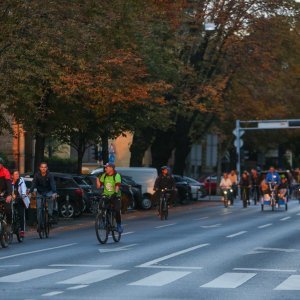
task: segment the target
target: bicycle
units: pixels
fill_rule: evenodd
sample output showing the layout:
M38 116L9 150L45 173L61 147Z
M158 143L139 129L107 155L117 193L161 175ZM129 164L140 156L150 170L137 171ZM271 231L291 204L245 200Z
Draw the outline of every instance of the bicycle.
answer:
M171 196L167 193L169 193L173 190L163 189L162 188L161 193L159 207L159 211L160 219L163 220L167 220L168 218L168 198Z
M41 196L41 209L40 220L38 220L38 228L37 228L40 239L47 238L49 237L50 230L50 226L48 210L48 200L52 198L53 197Z
M229 201L230 202L232 195L233 191L230 187L230 189L223 189L222 191L224 206L226 209L229 205Z
M110 231L111 232L114 242L119 242L121 238L121 234L117 229L117 225L115 215L115 210L112 203L111 202L111 198L103 197L102 196L102 201L100 201L98 209L98 211L95 222L95 226L96 236L98 240L101 244L105 244L107 242Z
M0 198L0 243L2 247L3 248L4 248L8 247L9 243L9 233L7 221L7 217L5 211L5 205L4 207L5 200L4 198Z
M21 225L20 224L20 218L25 217L18 214L20 213L16 207L17 204L15 200L13 200L11 201L12 219L10 235L10 243L12 243L13 239L13 234L15 234L19 243L23 242L24 237L20 236Z

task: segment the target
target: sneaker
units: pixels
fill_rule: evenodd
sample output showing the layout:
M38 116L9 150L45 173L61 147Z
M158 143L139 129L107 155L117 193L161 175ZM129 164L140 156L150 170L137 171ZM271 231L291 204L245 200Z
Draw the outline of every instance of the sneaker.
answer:
M24 231L20 231L19 234L20 237L23 238L25 237L25 232Z
M123 234L123 226L122 228L121 224L117 224L117 232L121 234L122 232Z

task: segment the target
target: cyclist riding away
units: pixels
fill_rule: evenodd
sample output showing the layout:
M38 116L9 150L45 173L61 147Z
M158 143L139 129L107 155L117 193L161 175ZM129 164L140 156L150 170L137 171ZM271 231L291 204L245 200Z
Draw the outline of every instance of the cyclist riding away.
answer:
M97 178L97 188L101 188L103 186L104 190L103 191L103 196L109 198L113 205L116 214L117 230L120 234L121 232L122 234L123 230L121 223L121 192L120 188L121 184L121 175L115 171L115 165L112 163L107 163L104 167L105 172L99 177L101 178ZM100 205L102 205L103 200L101 200Z
M29 199L26 193L27 191L26 185L24 179L20 176L19 171L15 170L12 174L12 196L15 202L15 206L17 210L20 217L20 233L19 233L21 238L24 238L25 234L25 208L28 208L30 203Z
M169 167L165 166L161 167L161 174L157 177L154 185L154 189L157 202L157 204L159 200L161 195L161 191L165 189L167 190L170 196L169 199L170 202L169 205L173 205L173 199L175 198L176 186L174 177L170 174L169 173ZM159 210L159 206L158 204L158 208Z
M38 224L42 224L41 220L42 214L42 197L46 197L48 200L48 207L49 223L53 222L53 216L52 218L53 212L54 202L57 196L56 186L53 175L49 172L47 164L48 163L42 162L39 167L39 170L34 176L30 190L30 194L36 190L37 218ZM37 230L40 230L39 226Z
M10 220L8 220L10 224L10 221L11 213L10 204L12 197L12 193L11 178L10 173L7 168L4 167L4 161L0 156L0 198L5 198L6 204L4 204L6 214Z

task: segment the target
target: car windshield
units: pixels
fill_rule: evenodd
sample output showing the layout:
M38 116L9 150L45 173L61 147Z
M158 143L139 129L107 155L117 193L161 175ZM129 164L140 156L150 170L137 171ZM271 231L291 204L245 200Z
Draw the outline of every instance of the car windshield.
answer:
M83 178L78 176L75 176L73 177L77 184L82 185L89 185Z
M188 177L185 177L184 175L183 179L189 183L192 184L200 185L200 183L196 180L192 178Z

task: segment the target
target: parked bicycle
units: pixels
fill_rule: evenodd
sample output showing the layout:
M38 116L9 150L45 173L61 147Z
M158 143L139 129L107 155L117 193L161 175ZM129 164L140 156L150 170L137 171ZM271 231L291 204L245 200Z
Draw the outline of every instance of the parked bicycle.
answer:
M167 220L168 218L168 201L171 195L169 194L173 191L169 189L162 189L161 192L160 200L159 205L159 211L160 219L163 220Z
M101 244L105 244L107 242L109 234L110 232L112 235L112 237L115 242L119 242L121 238L121 234L117 229L116 217L116 213L112 203L110 197L106 197L102 196L102 201L100 201L98 211L95 222L95 227L96 235L98 240Z
M8 247L9 243L9 230L7 222L7 218L5 210L5 205L4 207L5 200L4 198L0 198L0 243L3 248L4 248Z

